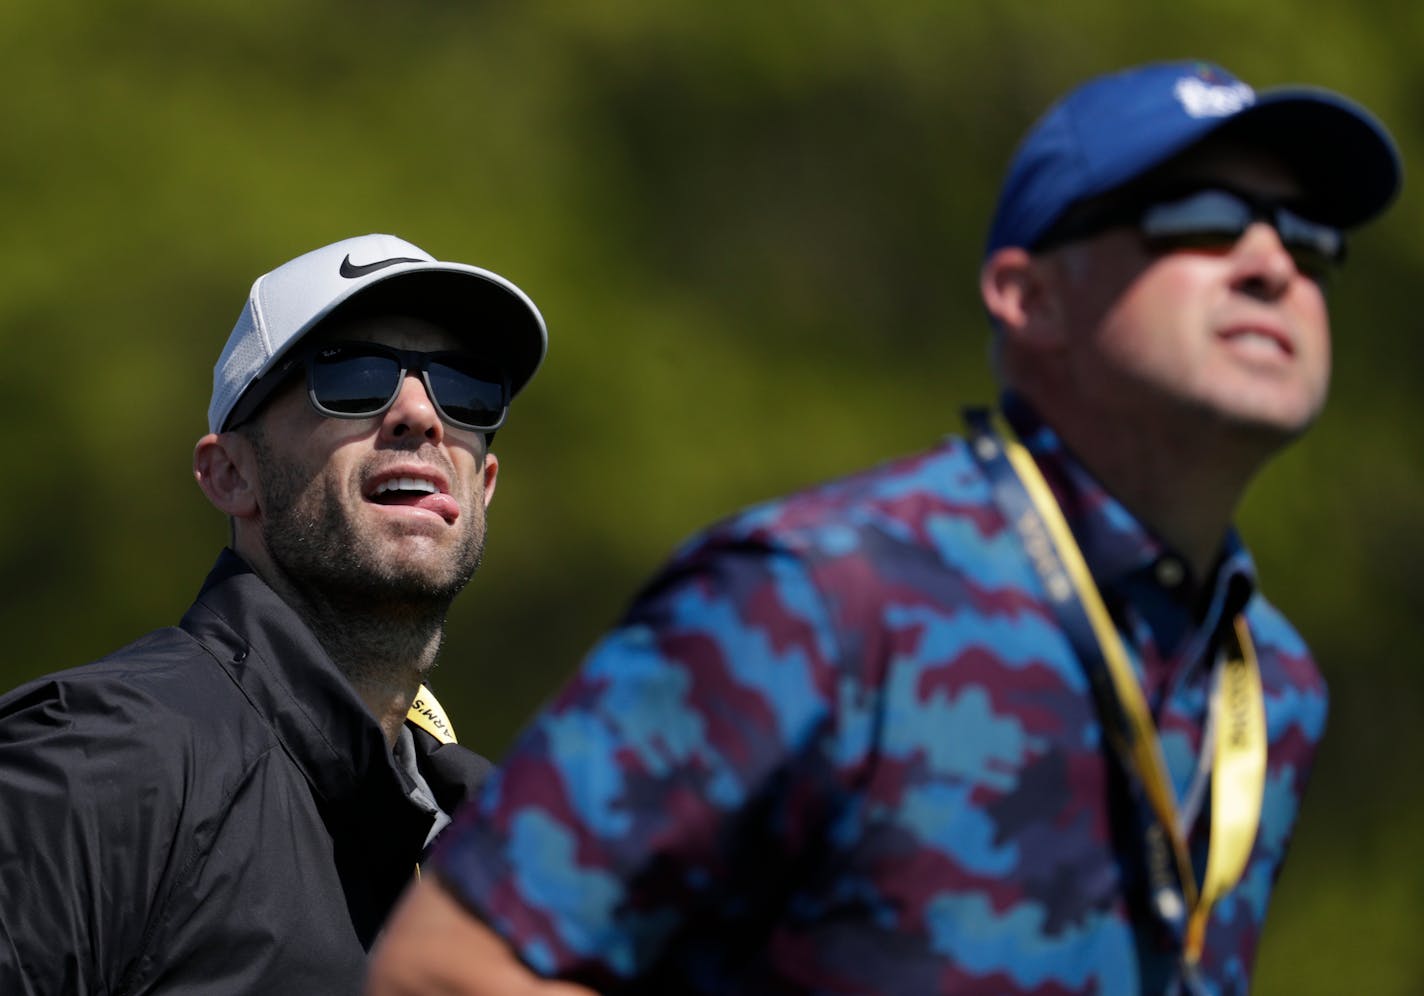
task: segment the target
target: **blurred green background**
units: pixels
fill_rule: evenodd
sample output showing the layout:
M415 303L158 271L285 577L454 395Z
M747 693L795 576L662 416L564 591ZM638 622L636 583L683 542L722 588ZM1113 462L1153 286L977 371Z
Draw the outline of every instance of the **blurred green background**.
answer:
M90 659L182 613L227 533L190 478L191 445L204 430L211 366L255 276L299 252L351 235L381 230L510 276L541 305L551 329L551 355L497 442L503 466L485 568L455 609L437 686L467 744L495 756L673 545L701 524L746 503L932 443L956 425L960 406L992 397L975 276L994 191L1017 136L1056 94L1085 75L1131 62L1191 56L1220 61L1257 86L1309 81L1350 93L1389 123L1410 163L1424 140L1424 5L1378 0L1346 4L1004 0L976 4L899 0L704 4L278 0L133 0L120 4L12 0L1 6L0 313L0 417L13 484L0 505L2 686ZM1359 237L1333 295L1338 356L1334 404L1320 427L1260 477L1241 514L1268 593L1305 631L1333 685L1332 724L1260 955L1257 993L1424 993L1424 885L1421 705L1424 701L1424 536L1418 526L1424 339L1411 327L1424 269L1419 186L1409 187L1391 215Z

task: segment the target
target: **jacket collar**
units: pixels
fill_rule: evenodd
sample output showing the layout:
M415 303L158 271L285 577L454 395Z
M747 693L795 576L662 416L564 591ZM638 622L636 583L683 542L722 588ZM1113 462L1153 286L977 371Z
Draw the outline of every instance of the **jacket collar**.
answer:
M224 550L204 583L199 596L179 625L204 644L269 724L289 756L298 765L319 796L329 803L339 803L358 791L373 775L396 791L400 785L379 727L346 679L299 616L231 550Z
M363 944L368 947L421 859L433 817L409 798L410 787L398 772L378 723L301 618L232 551L224 549L180 625L211 654L265 722L289 759L302 771L332 839L332 855L345 889L354 926ZM489 771L489 763L454 743L443 744L421 730L413 735L420 770L443 809L453 810Z

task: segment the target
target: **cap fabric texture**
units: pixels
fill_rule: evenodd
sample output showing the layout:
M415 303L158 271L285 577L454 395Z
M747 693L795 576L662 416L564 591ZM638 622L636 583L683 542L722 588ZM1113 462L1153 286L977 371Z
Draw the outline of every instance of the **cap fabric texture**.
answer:
M1258 93L1224 69L1204 62L1185 61L1148 64L1088 80L1055 103L1026 134L1013 157L991 225L986 250L1017 246L1031 249L1070 206L1132 182L1210 135L1228 130L1232 141L1275 154L1297 175L1305 194L1298 208L1315 220L1345 228L1361 224L1382 211L1398 192L1402 175L1400 155L1386 130L1368 111L1338 94L1315 87L1277 87Z
M431 319L465 341L472 350L499 359L510 379L512 396L530 380L547 351L547 332L541 312L517 286L495 273L467 264L440 261L411 243L390 235L372 234L344 240L297 257L258 278L214 369L214 387L207 418L211 432L220 432L244 392L337 307L347 302L376 303L389 312Z

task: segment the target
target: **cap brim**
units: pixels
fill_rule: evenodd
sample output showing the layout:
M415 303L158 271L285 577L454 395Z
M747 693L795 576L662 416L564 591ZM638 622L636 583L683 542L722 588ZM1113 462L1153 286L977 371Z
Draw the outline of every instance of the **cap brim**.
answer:
M1302 205L1316 219L1347 229L1359 225L1380 214L1396 197L1402 182L1402 163L1397 149L1382 125L1365 109L1329 91L1295 87L1264 91L1252 105L1224 122L1212 135L1229 135L1233 141L1267 150L1293 170L1305 190Z
M538 308L512 284L475 267L444 263L419 263L401 266L368 281L313 322L302 338L329 322L362 314L384 312L424 318L448 330L481 354L498 360L509 377L512 397L528 383L542 362L547 348L547 330Z

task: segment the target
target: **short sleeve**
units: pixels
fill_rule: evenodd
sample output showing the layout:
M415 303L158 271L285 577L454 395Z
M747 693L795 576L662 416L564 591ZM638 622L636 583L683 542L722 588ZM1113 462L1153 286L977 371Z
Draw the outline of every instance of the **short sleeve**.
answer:
M468 905L495 928L536 971L601 986L642 974L684 935L713 933L730 945L750 912L783 903L793 866L820 847L817 835L845 794L849 762L836 711L840 687L834 635L810 574L796 555L754 544L703 551L668 572L643 593L622 623L595 646L574 678L520 737L475 810L462 814L437 851L434 870Z

